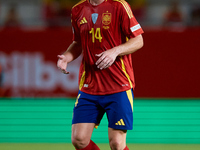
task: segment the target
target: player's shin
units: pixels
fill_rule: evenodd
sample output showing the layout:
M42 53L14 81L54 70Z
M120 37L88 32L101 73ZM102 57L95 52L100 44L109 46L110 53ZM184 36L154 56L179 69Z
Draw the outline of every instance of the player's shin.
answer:
M100 150L100 149L91 139L89 145L82 149L75 149L78 150Z

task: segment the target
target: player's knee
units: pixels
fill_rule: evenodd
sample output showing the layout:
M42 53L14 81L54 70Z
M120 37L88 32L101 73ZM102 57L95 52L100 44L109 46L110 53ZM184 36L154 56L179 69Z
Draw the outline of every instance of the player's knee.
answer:
M79 135L75 135L77 136L72 136L72 140L71 138L72 142L72 145L73 143L74 147L79 148L77 149L83 148L87 146L90 140L91 139L87 139L85 136Z
M120 150L123 144L123 142L119 140L115 139L110 139L109 142L111 149L112 150Z

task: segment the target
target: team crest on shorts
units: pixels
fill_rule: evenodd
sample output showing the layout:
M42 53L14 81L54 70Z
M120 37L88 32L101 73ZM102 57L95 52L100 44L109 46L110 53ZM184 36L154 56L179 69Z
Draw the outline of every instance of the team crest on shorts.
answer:
M111 23L112 14L110 13L103 13L102 16L102 23L107 26L108 25Z

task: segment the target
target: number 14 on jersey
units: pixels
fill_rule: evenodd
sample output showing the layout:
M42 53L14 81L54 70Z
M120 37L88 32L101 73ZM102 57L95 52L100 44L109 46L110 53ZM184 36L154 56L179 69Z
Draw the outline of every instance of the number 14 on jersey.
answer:
M90 28L92 29L88 32L91 34L92 34L92 42L95 43L95 39L99 40L99 42L102 42L101 29L100 28L96 28L96 31L94 28Z

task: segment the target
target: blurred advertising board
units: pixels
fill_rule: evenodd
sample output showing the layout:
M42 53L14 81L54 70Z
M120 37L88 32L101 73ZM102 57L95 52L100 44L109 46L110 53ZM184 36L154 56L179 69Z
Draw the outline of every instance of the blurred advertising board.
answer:
M57 55L62 54L71 42L72 36L71 30L56 30L40 31L5 31L1 32L0 60L0 63L3 69L3 80L2 87L8 90L11 97L67 97L75 97L77 93L78 89L78 75L81 58L79 58L68 66L69 75L65 75L56 67L57 61ZM60 34L63 32L68 34Z
M2 67L3 77L1 87L8 91L9 95L12 97L76 97L78 90L78 75L81 58L69 64L67 69L71 73L67 75L62 74L56 65L57 63L57 55L63 53L72 42L72 32L70 27L65 29L27 30L5 30L0 31L0 63ZM147 97L182 98L200 98L200 92L199 87L200 83L200 65L199 61L200 51L199 53L200 45L200 29L187 29L182 32L175 32L159 30L149 30L145 29L144 38L144 47L133 54L133 65L136 83L136 87L134 93L136 97Z

